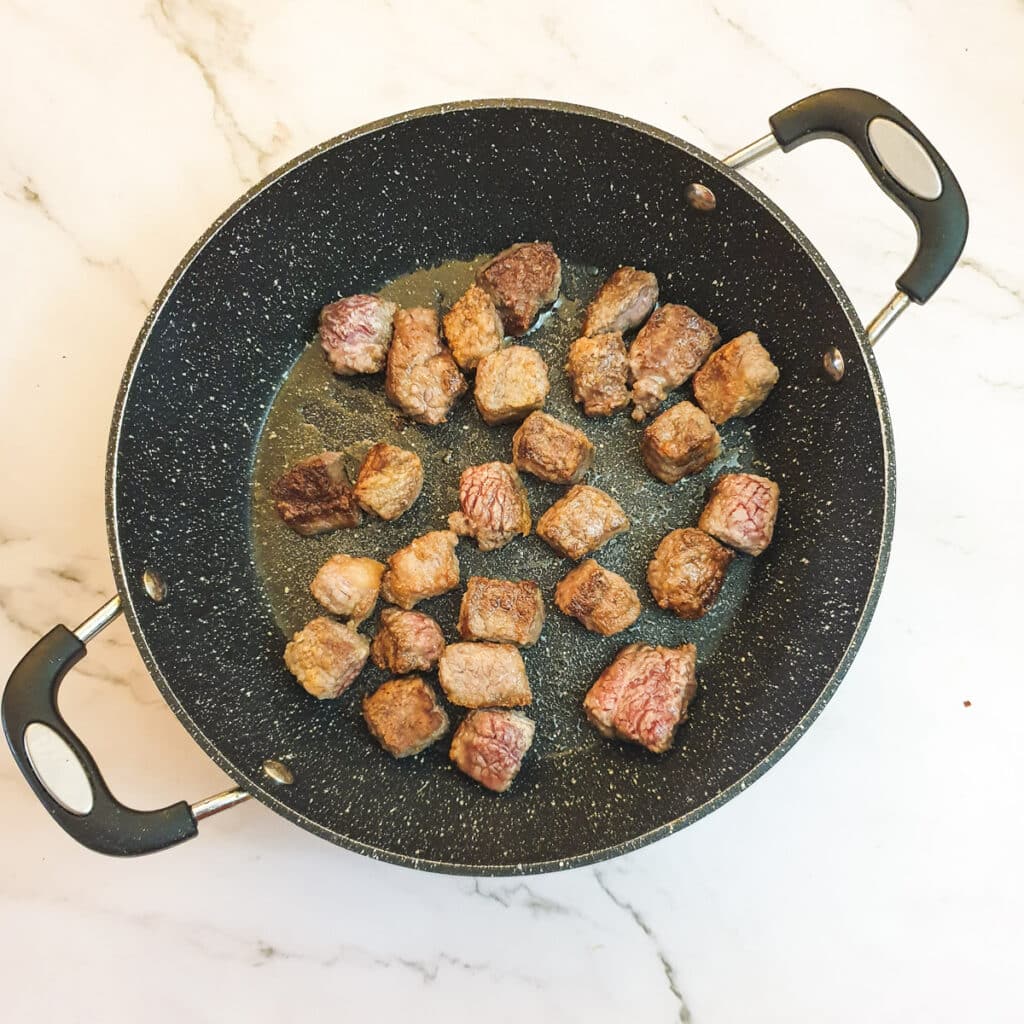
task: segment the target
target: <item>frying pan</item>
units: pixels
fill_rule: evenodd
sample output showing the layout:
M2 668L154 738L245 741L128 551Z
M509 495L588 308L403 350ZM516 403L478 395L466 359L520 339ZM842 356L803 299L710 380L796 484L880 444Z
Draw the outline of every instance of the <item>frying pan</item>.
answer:
M73 631L58 625L15 668L2 699L3 728L20 769L50 814L73 838L97 851L121 856L155 851L196 835L198 820L251 796L315 834L374 857L426 869L486 874L539 872L605 859L669 834L726 802L773 764L808 727L834 692L865 634L885 572L894 515L894 457L889 416L871 345L910 302L926 302L953 267L966 240L967 210L959 185L933 146L901 112L870 93L844 89L819 93L773 115L769 134L723 162L660 130L613 114L559 103L515 100L456 103L402 114L343 135L302 155L252 189L211 227L172 274L142 330L124 375L110 434L107 476L109 541L118 595ZM485 430L466 401L445 427L400 427L379 398L380 380L334 381L322 367L319 394L294 408L309 426L311 450L394 436L426 459L428 487L406 523L373 524L265 554L272 532L260 475L279 453L260 440L275 397L312 357L317 310L340 295L418 280L443 305L458 282L425 269L494 252L518 239L550 238L569 269L560 307L533 339L555 371L604 273L625 262L656 272L664 301L687 302L718 325L724 338L757 329L781 371L781 381L759 413L723 428L725 457L708 472L669 489L638 470L638 429L623 415L597 424L581 420L557 371L549 408L586 428L598 446L595 481L622 501L635 526L597 556L639 584L656 541L671 528L695 524L707 485L723 467L753 468L778 480L784 497L775 542L760 560L737 558L715 611L697 623L680 623L650 604L630 632L604 641L551 611L542 641L526 654L539 737L513 790L496 797L449 766L443 742L416 758L395 762L375 746L358 717L359 697L384 677L370 670L340 701L316 702L293 684L281 663L285 634L304 613L309 566L336 549L385 554L425 529L443 527L463 466L507 456L511 428ZM57 689L92 637L121 611L162 694L197 742L235 781L237 788L202 801L143 812L120 804L57 708ZM841 139L855 150L877 183L916 223L919 245L894 297L866 330L827 264L785 214L736 172L749 160L821 137ZM633 641L698 643L699 694L674 750L662 756L598 738L582 719L581 696L618 647ZM538 578L547 594L568 566L532 536L490 555L460 543L463 574ZM451 633L458 594L425 605ZM528 482L535 515L557 494Z

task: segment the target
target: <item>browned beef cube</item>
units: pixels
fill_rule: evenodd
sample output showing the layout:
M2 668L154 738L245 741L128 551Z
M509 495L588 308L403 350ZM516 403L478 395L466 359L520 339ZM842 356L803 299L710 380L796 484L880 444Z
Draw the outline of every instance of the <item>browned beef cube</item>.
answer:
M429 425L444 423L452 406L468 386L447 348L440 340L437 311L423 307L397 311L394 320L394 334L388 356L385 389L386 397L411 419Z
M470 578L461 602L458 629L463 640L485 640L529 646L538 640L544 621L544 602L537 583L530 581L511 581L474 576Z
M779 379L779 372L755 332L745 332L713 353L702 368L694 375L692 383L695 399L715 423L722 424L732 417L747 417L762 404Z
M622 649L608 668L604 670L585 697L584 706L588 719L604 736L638 743L654 753L662 753L671 747L679 723L687 718L687 707L696 692L696 649L691 643L672 648L642 644L632 644Z
M587 559L567 574L556 586L555 603L564 614L574 617L588 630L607 636L620 632L634 623L642 609L636 590L621 576L604 568L592 559Z
M361 507L368 512L388 521L396 519L412 506L420 494L423 482L423 469L420 457L413 452L386 443L378 443L369 449L360 468L355 485L355 493Z
M550 387L546 365L536 349L516 345L497 350L481 359L477 368L474 396L478 410L488 426L521 420L531 412L542 407Z
M653 309L658 299L658 283L654 274L626 266L618 268L603 284L588 308L583 333L590 336L608 332L626 333L643 323Z
M562 282L560 261L551 244L546 242L516 243L495 256L478 271L476 282L493 300L503 321L505 333L519 338L530 329L542 308L555 302Z
M371 645L371 656L377 667L399 674L433 669L445 647L444 637L438 623L428 615L419 612L394 608L383 608L380 614L378 630Z
M324 307L320 315L320 341L331 370L342 375L349 375L378 372L384 368L392 336L394 315L397 308L396 304L373 295L360 294L341 299Z
M502 321L489 295L482 289L473 284L444 317L444 332L454 358L463 370L473 370L484 356L500 348L504 335Z
M398 759L419 753L447 732L449 725L448 715L439 704L434 690L419 676L386 681L371 695L364 697L362 704L363 717L370 731L385 749Z
M570 347L565 370L571 381L574 400L582 406L586 416L607 416L626 406L629 401L628 379L629 369L626 350L621 333L609 332L593 336L585 336L574 341Z
M734 554L698 528L676 529L666 535L660 543L648 567L647 578L651 592L659 606L671 611L680 618L689 620L701 618L714 604Z
M506 791L520 770L523 758L532 743L534 732L534 723L522 713L487 709L471 711L457 729L450 750L450 758L462 772L496 793Z
M644 463L652 474L661 481L671 484L686 476L692 475L702 470L717 458L721 450L720 437L707 415L693 404L683 401L668 409L646 427L641 444L641 451Z
M502 547L517 535L528 536L531 526L531 517L527 494L514 466L497 461L467 468L460 476L460 511L449 514L449 527L457 534L475 538L481 550L494 550Z
M458 586L460 567L455 552L459 537L449 531L433 531L414 539L410 544L396 552L388 560L387 569L383 578L381 592L385 600L407 610L423 599L438 596Z
M319 569L310 585L311 594L325 609L333 614L350 620L353 626L358 625L371 614L376 603L383 573L385 569L384 565L370 558L352 557L345 554L337 554L328 559Z
M593 463L594 446L582 431L539 410L530 414L513 436L513 462L518 470L528 472L544 481L560 484L576 483L584 477Z
M354 493L345 476L343 453L325 452L299 460L275 482L271 489L277 512L288 526L300 535L309 536L340 528L358 525L361 515Z
M295 633L285 649L284 660L289 670L308 693L320 699L336 698L347 689L362 670L369 654L369 642L351 627L325 617L318 617L309 622L304 629Z
M780 487L768 478L745 473L723 475L712 487L708 501L699 521L700 529L734 548L754 556L760 555L771 542L778 510Z
M575 485L543 514L537 524L537 534L562 556L577 560L593 552L613 537L629 529L629 521L620 505L609 495L600 489L586 485Z
M718 328L685 305L666 304L655 311L636 337L629 351L629 364L633 379L632 395L634 404L633 419L640 420L655 410L669 392L687 381L704 362L719 339Z
M482 642L448 644L438 662L438 674L441 685L449 701L463 707L511 707L531 704L532 696L523 661L518 649L511 644Z

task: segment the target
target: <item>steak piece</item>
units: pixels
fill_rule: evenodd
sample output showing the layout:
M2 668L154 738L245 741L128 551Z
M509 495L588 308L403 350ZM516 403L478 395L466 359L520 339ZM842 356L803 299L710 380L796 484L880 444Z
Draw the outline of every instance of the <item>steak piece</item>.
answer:
M461 602L458 624L458 631L463 640L483 640L529 646L536 642L541 632L545 617L543 600L539 586L531 581L518 582L474 576L470 578Z
M442 687L450 703L469 708L488 707L511 707L531 704L532 696L523 661L518 649L511 644L482 642L460 642L447 645L438 662L438 675Z
M532 743L535 726L531 719L518 712L494 710L477 710L469 713L456 731L450 749L450 758L462 772L495 792L505 792L520 771L523 757Z
M302 687L313 696L322 699L336 698L350 686L365 665L369 651L369 642L351 627L325 617L318 617L309 622L302 630L295 633L285 649L284 658L286 665Z
M633 379L632 397L634 403L633 418L639 421L655 410L670 391L686 382L703 363L719 340L718 328L685 305L666 304L655 311L636 337L629 351L629 364Z
M721 451L720 436L706 414L692 403L683 401L663 412L646 427L641 444L641 452L644 463L651 474L661 481L670 484L701 471L718 457Z
M527 494L514 466L499 461L466 468L460 476L460 511L451 513L448 519L449 526L456 534L475 538L481 551L500 549L517 535L528 536L531 526L531 517Z
M604 568L592 559L587 559L567 574L556 586L555 603L564 614L574 617L587 629L605 636L613 635L631 626L641 613L641 605L635 589L620 575Z
M594 456L594 446L582 431L539 410L530 414L512 437L513 463L519 471L527 472L550 483L566 484L579 482L591 468Z
M379 668L398 674L433 670L445 646L444 637L439 625L434 619L423 613L392 608L385 608L380 612L378 629L370 648L372 660Z
M366 511L386 521L397 519L414 504L421 492L424 477L421 460L415 453L389 444L379 443L372 446L367 453L359 470L355 486L355 495L361 507Z
M758 556L767 548L772 538L779 505L779 486L768 478L745 473L723 475L712 486L708 501L699 521L700 529L732 547L752 556Z
M587 310L583 333L589 337L608 332L624 334L637 327L650 315L658 299L658 283L655 274L625 266L616 270L602 285Z
M580 484L573 487L543 514L537 524L537 534L562 556L577 560L595 551L613 537L629 529L630 523L622 508L610 495L595 487Z
M610 665L601 674L584 699L584 709L589 720L603 736L638 743L654 753L662 753L671 747L678 724L686 719L687 706L696 692L696 648L691 643L672 648L642 644L632 644L622 649Z
M395 314L393 339L388 355L385 388L386 397L408 417L420 423L436 425L445 421L450 410L459 396L465 392L467 384L446 346L440 341L437 311L431 308L399 309Z
M628 376L629 368L626 350L621 334L615 331L592 336L583 336L574 341L570 347L565 369L570 379L574 400L582 406L586 416L607 416L629 404Z
M333 372L342 375L376 373L384 368L393 330L393 319L398 305L374 295L358 294L324 306L320 314L319 338L326 358Z
M560 261L551 244L546 242L516 243L496 255L479 270L475 281L492 299L502 319L505 333L519 338L530 329L542 308L552 303L557 299L561 283L561 268Z
M345 476L343 454L338 452L325 452L299 460L272 485L271 492L277 512L288 526L300 535L311 536L339 528L357 526L361 520L361 515L354 493Z
M384 749L397 758L407 757L419 753L446 733L449 727L449 720L445 711L439 704L434 690L418 676L386 681L372 694L363 698L362 712L368 728Z
M450 346L454 359L463 370L473 370L482 357L500 348L504 337L504 331L502 321L489 295L477 285L472 285L444 317L443 322L445 336Z
M550 388L546 364L537 351L526 346L513 345L488 354L478 364L473 398L481 415L488 426L521 420L531 412L542 407Z
M648 566L647 577L651 592L659 606L686 620L698 619L707 613L716 600L729 565L734 557L732 552L699 529L676 529L663 538Z
M408 610L421 600L443 594L458 586L460 569L455 552L459 537L449 531L433 531L416 538L410 544L391 555L383 578L381 591L384 600Z
M692 385L695 399L714 422L722 424L732 417L745 417L754 412L764 401L779 379L779 371L772 361L768 351L762 346L756 333L748 331L724 345L710 356L705 364L693 377Z
M310 593L327 611L340 617L349 619L355 627L371 614L376 603L385 566L370 558L352 557L345 554L337 554L328 559L319 569L310 585Z

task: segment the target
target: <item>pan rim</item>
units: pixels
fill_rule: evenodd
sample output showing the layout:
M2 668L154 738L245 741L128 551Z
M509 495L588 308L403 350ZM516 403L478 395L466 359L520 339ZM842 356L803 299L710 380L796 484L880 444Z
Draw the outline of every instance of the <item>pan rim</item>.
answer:
M254 184L214 220L172 271L143 322L127 362L116 397L108 440L105 477L108 545L115 582L132 638L164 700L199 746L239 787L294 824L350 851L399 866L445 874L487 877L514 877L582 867L632 852L677 832L722 806L757 780L783 757L810 727L837 690L859 650L875 612L889 560L895 513L895 453L891 419L878 365L857 312L831 267L788 215L750 181L712 155L673 134L633 118L589 106L551 100L520 98L492 98L441 103L417 108L364 124L309 148ZM649 136L685 152L736 184L778 221L810 258L835 296L850 325L866 367L878 415L883 444L883 517L880 545L862 612L839 662L814 702L781 741L744 775L689 812L628 840L566 858L490 865L427 859L375 847L332 830L281 802L257 776L248 774L223 754L181 704L146 642L145 631L138 618L121 551L116 501L118 459L125 406L140 361L154 326L171 294L198 255L226 223L258 195L297 168L334 148L405 122L452 113L497 108L554 111L609 122Z

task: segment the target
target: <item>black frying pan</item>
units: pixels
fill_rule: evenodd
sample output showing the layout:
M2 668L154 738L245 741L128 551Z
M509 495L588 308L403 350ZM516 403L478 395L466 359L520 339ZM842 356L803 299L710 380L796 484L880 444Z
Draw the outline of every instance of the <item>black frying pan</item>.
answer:
M251 795L305 828L351 849L414 867L482 873L539 872L609 857L670 833L722 804L774 763L814 719L842 679L866 630L882 582L892 529L895 478L889 418L870 345L908 301L925 302L953 267L968 231L965 200L946 164L913 124L885 102L863 91L837 90L813 96L773 116L770 135L723 163L663 132L611 114L548 102L504 101L448 105L405 114L349 133L296 159L248 193L199 240L168 282L140 335L125 374L112 425L107 475L110 544L119 595L74 632L57 626L18 665L3 695L3 726L20 768L54 819L78 841L107 854L142 854L196 835L198 818ZM496 798L447 764L443 743L410 761L394 762L371 742L358 717L358 698L379 680L370 670L341 701L318 703L296 687L282 666L283 632L307 611L301 599L283 600L280 574L294 570L294 591L303 594L311 565L332 549L390 551L414 534L444 524L461 466L507 455L511 429L484 430L467 402L444 428L408 427L400 437L428 462L428 486L415 511L385 534L382 523L321 538L291 558L253 558L267 531L254 464L261 429L278 389L311 340L319 307L341 294L380 288L414 270L497 251L516 239L549 238L570 268L560 311L533 339L555 369L602 274L625 261L657 272L664 301L687 302L720 326L723 337L757 329L781 369L781 382L756 416L724 428L725 459L705 474L666 489L639 470L637 428L624 415L585 427L598 444L598 483L620 498L636 525L598 556L642 585L643 567L663 532L696 522L707 484L724 465L760 469L782 485L782 512L773 547L760 560L737 559L718 607L704 621L682 624L649 604L630 633L602 641L551 609L543 642L527 654L539 739L512 791ZM89 639L122 609L146 663L180 721L240 788L210 800L141 813L119 804L56 708L57 688ZM917 223L920 245L894 299L866 332L831 270L786 216L734 171L749 158L826 135L853 145L877 182ZM673 751L662 756L596 738L582 718L578 701L620 645L635 639L698 643L700 692ZM334 382L324 370L323 395L303 410L317 441L339 447L396 430L379 397L380 381ZM567 567L532 536L490 556L461 543L464 572L539 578L547 594ZM552 410L583 424L557 373ZM426 606L451 628L457 594ZM555 494L529 483L536 515ZM456 282L437 279L434 300L450 302ZM53 753L65 753L69 775L55 771Z

